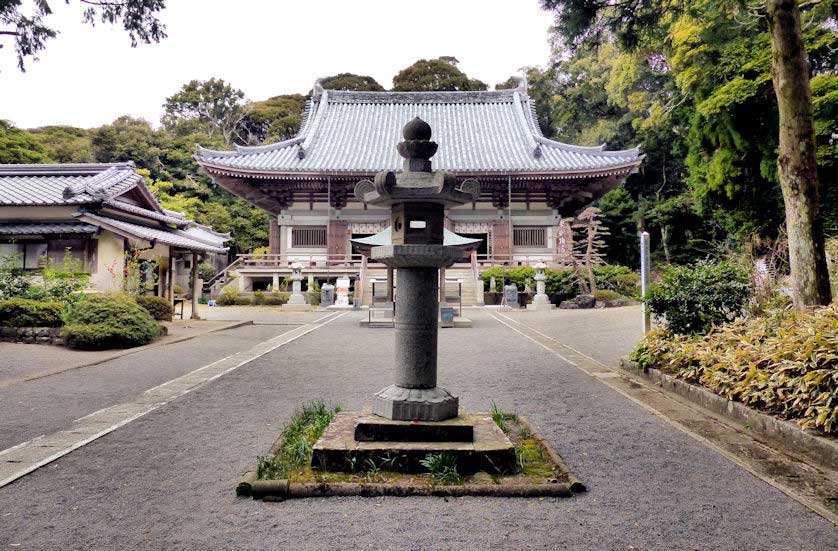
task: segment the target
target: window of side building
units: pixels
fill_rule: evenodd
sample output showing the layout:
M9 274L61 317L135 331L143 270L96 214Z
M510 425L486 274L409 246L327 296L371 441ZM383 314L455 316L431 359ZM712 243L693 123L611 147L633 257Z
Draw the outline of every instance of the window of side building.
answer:
M321 248L327 246L327 231L326 226L300 226L291 228L291 248Z

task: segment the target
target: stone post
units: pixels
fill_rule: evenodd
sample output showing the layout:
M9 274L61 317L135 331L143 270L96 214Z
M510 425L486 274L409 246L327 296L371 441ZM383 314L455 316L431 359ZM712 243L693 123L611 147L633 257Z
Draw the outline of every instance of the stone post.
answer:
M651 282L650 247L650 237L649 233L644 231L640 235L641 276L641 294L643 302L642 305L642 329L644 333L648 333L651 329L651 315L646 300L646 296L650 288Z

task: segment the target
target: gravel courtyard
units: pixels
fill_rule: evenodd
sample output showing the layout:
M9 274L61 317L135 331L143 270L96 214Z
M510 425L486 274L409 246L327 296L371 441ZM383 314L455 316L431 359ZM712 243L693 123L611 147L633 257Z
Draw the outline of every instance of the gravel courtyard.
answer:
M534 421L590 490L571 499L421 498L334 498L265 503L234 497L235 480L267 449L299 403L321 398L354 410L365 406L373 392L388 383L393 351L393 329L359 329L357 321L367 314L350 312L0 489L0 550L221 549L429 549L697 549L838 550L838 528L672 426L496 321L487 310L468 310L475 328L442 330L440 334L440 384L460 396L463 408L486 411L493 401ZM293 328L289 325L251 325L169 346L163 354L129 357L5 389L0 396L0 432L3 448L63 426L61 422L79 417L190 370ZM607 363L621 357L640 335L637 308L610 311L515 314L516 318ZM309 323L317 318L313 315L275 323ZM260 313L260 322L271 323L270 316Z

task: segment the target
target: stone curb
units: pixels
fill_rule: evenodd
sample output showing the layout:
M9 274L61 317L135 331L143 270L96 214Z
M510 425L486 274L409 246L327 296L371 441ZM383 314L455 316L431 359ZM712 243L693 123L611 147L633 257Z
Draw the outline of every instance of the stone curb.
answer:
M802 455L819 466L838 472L838 440L817 435L803 430L793 423L752 409L741 403L725 398L699 386L684 381L654 368L640 369L635 362L623 358L620 362L620 368L631 376L642 378L669 392L673 393L738 424L749 423L750 431L792 452Z
M82 365L66 367L52 370L44 371L23 377L0 380L0 389L9 387L13 385L39 379L73 370L94 366L125 356L153 348L163 346L179 343L212 333L225 330L234 329L242 326L254 324L252 320L247 320L243 321L237 321L226 324L205 332L179 337L166 342L151 343L146 345L117 351L107 356Z
M524 498L547 497L571 497L577 493L587 492L587 488L571 471L563 459L527 418L518 415L518 422L525 427L547 452L551 460L567 473L569 483L541 484L532 484L509 486L491 484L469 485L384 484L380 483L295 483L284 479L274 480L258 480L255 468L244 473L236 487L236 495L266 501L283 501L287 499L348 496L365 497L381 497L385 496L398 497L423 496L428 497L462 497L466 496L487 497L517 497ZM275 455L281 446L282 434L269 449L269 455Z

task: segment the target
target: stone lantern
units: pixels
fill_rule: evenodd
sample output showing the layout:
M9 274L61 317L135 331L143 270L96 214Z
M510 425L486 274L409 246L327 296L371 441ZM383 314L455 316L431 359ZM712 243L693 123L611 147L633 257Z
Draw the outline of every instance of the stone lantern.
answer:
M297 310L302 311L311 309L311 307L306 301L305 297L302 292L301 283L303 278L302 271L302 265L296 262L291 265L292 273L291 275L292 289L291 295L287 303L282 306L282 309L291 310Z
M404 159L402 172L383 171L377 174L373 183L364 180L356 186L355 193L359 200L368 204L391 208L392 245L373 247L370 258L398 270L399 286L399 301L395 316L395 383L374 394L373 413L392 420L440 421L458 416L458 399L437 384L437 357L439 290L439 269L450 266L462 258L462 251L455 247L443 245L444 215L446 208L471 202L479 196L479 184L473 180L466 181L458 189L456 177L449 172L432 172L430 159L437 151L437 143L431 141L431 127L418 117L407 123L403 129L404 141L398 144L398 151Z
M551 302L545 291L546 287L545 280L546 282L545 270L547 266L544 263L540 262L534 266L536 273L534 278L536 282L536 293L531 304L527 305L527 310L550 310L556 308Z

